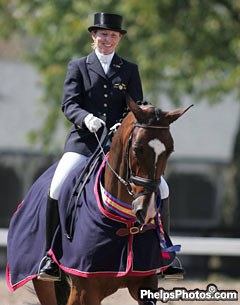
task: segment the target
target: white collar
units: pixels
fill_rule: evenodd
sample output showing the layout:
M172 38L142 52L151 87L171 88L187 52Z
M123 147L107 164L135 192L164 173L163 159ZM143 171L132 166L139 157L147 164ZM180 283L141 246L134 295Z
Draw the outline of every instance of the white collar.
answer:
M110 64L114 55L114 52L110 54L105 55L100 53L96 48L95 51L96 55L101 63L106 64Z

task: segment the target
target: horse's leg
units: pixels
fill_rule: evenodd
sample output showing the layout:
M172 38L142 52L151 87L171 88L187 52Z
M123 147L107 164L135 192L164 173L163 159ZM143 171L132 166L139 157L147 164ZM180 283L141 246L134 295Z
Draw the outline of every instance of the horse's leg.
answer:
M38 298L41 304L42 305L58 305L56 297L55 292L54 282L41 281L36 279L33 279L33 284Z
M119 287L126 287L126 286L121 278L99 277L86 279L81 277L71 275L72 283L70 296L67 305L101 305L101 301L108 296L116 292Z
M137 300L139 305L153 305L157 303L155 301L145 300L146 301L139 300L139 289L142 288L148 288L152 290L157 290L158 286L158 279L157 275L152 275L150 276L144 277L140 277L134 278L136 277L131 277L128 282L128 289L132 297L136 300Z
M81 298L85 297L84 296L84 291L83 291L79 293L78 287L77 287L76 283L74 283L72 282L70 293L67 305L81 305L85 303L83 302L82 302ZM81 295L82 293L82 297Z
M70 276L63 271L61 271L61 281L56 281L55 284L55 291L57 302L58 305L66 305L68 301L70 293L71 285Z
M93 279L86 279L81 277L75 276L71 276L72 281L71 286L71 290L69 299L67 305L101 305L102 293L101 289L98 288L100 288L97 284L97 280ZM104 288L103 286L102 289Z

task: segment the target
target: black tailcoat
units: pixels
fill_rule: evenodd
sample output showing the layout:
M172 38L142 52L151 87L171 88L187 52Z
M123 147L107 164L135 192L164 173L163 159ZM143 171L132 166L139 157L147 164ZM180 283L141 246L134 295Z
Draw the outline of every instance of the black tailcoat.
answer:
M64 152L75 152L83 154L87 156L91 155L96 148L97 144L94 134L90 133L84 123L84 118L90 113L105 121L108 129L120 120L126 109L126 101L124 92L113 86L117 84L124 84L129 95L136 101L143 99L142 92L142 87L138 68L136 64L129 62L115 54L110 65L109 71L106 76L95 52L91 52L88 56L72 60L68 65L67 73L64 85L64 89L62 103L62 109L65 115L73 124L71 129L67 137L65 145Z

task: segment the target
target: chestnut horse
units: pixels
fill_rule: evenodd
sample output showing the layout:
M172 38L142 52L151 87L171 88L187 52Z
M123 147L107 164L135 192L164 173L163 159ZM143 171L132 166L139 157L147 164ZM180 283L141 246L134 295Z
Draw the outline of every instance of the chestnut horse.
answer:
M128 106L131 112L127 115L114 135L104 173L104 187L107 192L120 201L128 204L132 206L132 212L137 218L140 224L140 230L149 224L158 212L156 204L156 196L167 162L169 156L173 150L174 146L173 140L170 131L170 124L176 120L187 111L190 107L178 109L169 112L165 112L149 104L140 106L135 103L130 97L127 97ZM34 288L42 305L100 305L102 300L115 292L120 288L128 288L130 294L136 301L140 305L155 304L155 301L144 301L139 299L139 290L141 287L148 288L153 290L157 289L158 279L157 272L149 275L139 276L126 275L118 277L104 276L86 278L79 276L63 272L62 277L62 282L55 283L49 282L45 282L33 279Z

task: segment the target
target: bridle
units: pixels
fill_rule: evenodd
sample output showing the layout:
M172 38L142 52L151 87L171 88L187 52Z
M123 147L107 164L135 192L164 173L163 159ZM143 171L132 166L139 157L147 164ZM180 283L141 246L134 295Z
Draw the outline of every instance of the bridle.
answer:
M106 163L112 172L116 177L126 188L129 194L135 199L146 194L157 192L161 181L161 179L151 179L145 178L138 176L132 174L131 168L129 160L130 149L132 141L134 129L138 127L138 128L151 129L158 129L169 130L169 126L158 126L153 125L141 124L137 122L133 122L133 124L127 143L126 149L125 160L127 168L127 173L125 179L120 176L111 166L106 158ZM94 133L99 146L94 154L93 154L85 168L78 179L74 188L71 194L67 207L67 215L70 214L72 207L73 209L73 215L71 219L70 224L66 224L66 235L68 239L72 239L74 232L76 217L76 213L78 205L78 201L85 185L95 166L98 161L99 154L102 154L106 156L103 148L109 138L106 127L104 127L104 130L100 140L99 139L96 132ZM133 192L131 184L144 187L144 191L137 194ZM72 200L77 191L78 194L73 207L72 206ZM86 172L88 174L85 176ZM67 216L66 219L67 222Z
M160 179L151 179L138 176L133 174L131 169L129 157L130 153L130 148L132 143L133 133L136 127L140 128L149 129L160 129L169 130L169 126L157 126L153 125L141 124L137 122L133 122L133 126L130 133L127 143L125 157L126 166L127 170L126 178L125 179L118 174L107 161L107 164L110 169L116 177L126 188L129 194L135 199L139 197L150 193L157 192L161 181L161 177ZM133 184L136 186L141 186L145 188L142 192L136 193L133 192L131 184Z

